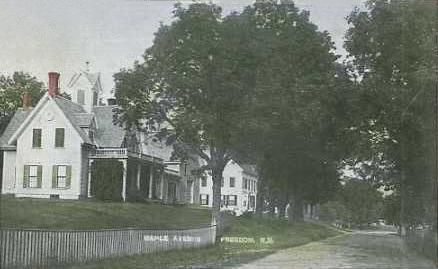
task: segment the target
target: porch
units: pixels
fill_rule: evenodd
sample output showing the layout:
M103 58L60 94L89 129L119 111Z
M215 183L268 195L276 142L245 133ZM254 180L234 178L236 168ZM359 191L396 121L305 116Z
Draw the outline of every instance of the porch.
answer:
M144 154L129 151L127 148L101 148L91 150L88 157L88 197L96 197L104 200L109 199L113 199L125 201L152 200L161 200L165 197L164 180L164 164L162 159Z

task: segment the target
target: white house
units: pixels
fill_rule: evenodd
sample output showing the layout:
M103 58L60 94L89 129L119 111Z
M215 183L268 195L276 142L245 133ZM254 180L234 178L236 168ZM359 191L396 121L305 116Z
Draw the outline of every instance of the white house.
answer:
M240 164L232 160L225 167L223 174L223 178L221 186L221 210L226 210L233 211L236 215L240 215L246 212L254 212L256 208L257 186L258 176L255 165ZM207 173L207 176L202 177L200 181L200 187L199 194L200 204L204 206L212 207L213 201L213 193L212 188L213 184L211 175Z
M181 166L187 167L182 163L168 163L169 147L163 146L158 147L146 142L139 133L126 130L113 122L115 104L104 106L99 104L99 95L102 91L99 74L83 71L74 75L67 85L71 93L72 101L62 97L59 90L59 74L54 72L49 73L48 91L32 109L27 95L24 99L23 107L17 110L0 139L0 148L4 155L2 194L12 194L17 197L76 199L98 196L100 181L116 177L116 190L122 200L156 199L165 202L197 202L198 196L192 186L197 179L182 174ZM99 169L107 161L112 161L119 168L120 174Z

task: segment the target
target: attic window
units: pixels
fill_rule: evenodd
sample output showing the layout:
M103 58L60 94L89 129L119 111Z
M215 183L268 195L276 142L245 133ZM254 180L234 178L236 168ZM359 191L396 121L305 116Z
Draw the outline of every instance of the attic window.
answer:
M32 146L34 148L41 148L41 143L42 129L33 129Z
M55 133L55 147L64 147L65 133L65 129L63 128L56 128Z
M230 187L235 187L235 177L230 177Z

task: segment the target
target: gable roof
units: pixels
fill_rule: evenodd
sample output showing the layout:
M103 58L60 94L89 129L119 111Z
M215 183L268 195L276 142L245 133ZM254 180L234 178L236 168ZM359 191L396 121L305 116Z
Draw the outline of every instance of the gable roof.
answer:
M93 112L95 117L96 123L98 127L95 136L96 141L99 147L121 147L122 144L125 137L126 132L122 127L117 125L113 123L113 119L115 112L113 111L116 106L98 106L93 108Z
M242 168L244 173L257 177L258 175L256 167L256 165L248 164L240 164L238 165Z
M81 71L77 73L76 73L72 76L70 80L67 84L67 87L70 88L72 87L78 82L81 77L85 78L88 83L95 89L98 91L102 91L102 87L100 79L100 73L91 73L87 71Z
M84 143L91 144L93 143L83 129L77 124L77 117L74 115L80 114L84 114L86 113L83 107L61 96L49 97L47 93L40 99L36 107L26 113L26 115L19 115L22 113L18 111L17 117L14 121L9 123L6 129L9 129L7 133L9 135L2 136L2 140L5 145L2 147L14 148L13 143L23 131L31 120L39 113L46 102L52 100L56 105L62 112L67 119L80 136Z
M86 112L82 106L60 96L56 96L52 98L58 106L63 112L64 114L81 137L84 142L88 144L93 144L91 140L81 127L83 127L84 119L89 119L91 124L91 120L94 115L86 113Z
M3 133L0 137L0 148L4 148L5 149L10 148L12 149L16 147L14 146L8 145L8 141L21 125L32 110L32 108L27 109L19 108L14 114Z

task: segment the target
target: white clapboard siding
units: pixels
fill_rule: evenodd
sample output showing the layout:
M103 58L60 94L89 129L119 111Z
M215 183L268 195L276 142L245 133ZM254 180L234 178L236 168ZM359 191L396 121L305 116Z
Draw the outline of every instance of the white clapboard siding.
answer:
M85 231L42 230L26 229L0 229L0 268L21 268L72 263L81 263L110 257L123 256L186 248L197 248L215 243L216 233L216 226L211 226L203 228L182 230L151 230L129 229Z

